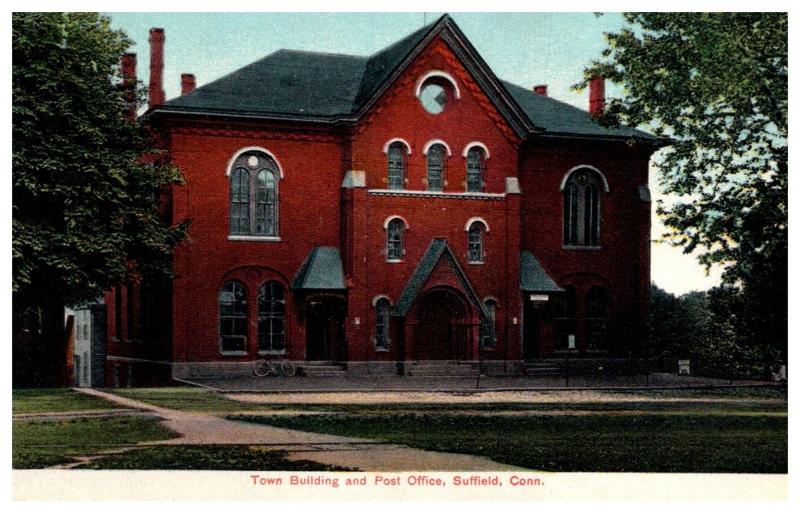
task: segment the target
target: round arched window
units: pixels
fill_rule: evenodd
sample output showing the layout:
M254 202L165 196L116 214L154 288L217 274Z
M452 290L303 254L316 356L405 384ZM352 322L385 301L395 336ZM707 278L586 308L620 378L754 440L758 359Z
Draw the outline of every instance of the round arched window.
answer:
M424 109L429 113L436 115L442 113L446 106L448 98L448 90L447 86L436 80L428 80L422 87L419 95L420 101Z

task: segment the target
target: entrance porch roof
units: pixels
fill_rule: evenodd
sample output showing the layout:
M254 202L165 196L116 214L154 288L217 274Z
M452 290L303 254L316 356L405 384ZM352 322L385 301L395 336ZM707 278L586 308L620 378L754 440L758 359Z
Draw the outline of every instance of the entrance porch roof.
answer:
M340 252L338 248L325 246L317 246L312 249L295 276L292 283L292 289L299 290L303 289L324 290L345 290L344 275Z
M565 290L556 283L537 259L531 251L522 250L520 256L520 290L528 292L538 292L542 293L555 292L562 292Z
M482 318L489 316L485 308L449 246L445 238L437 238L432 240L430 244L410 278L395 305L391 315L401 317L406 316L421 292L437 263L444 258L451 266L464 292L471 303L476 307Z

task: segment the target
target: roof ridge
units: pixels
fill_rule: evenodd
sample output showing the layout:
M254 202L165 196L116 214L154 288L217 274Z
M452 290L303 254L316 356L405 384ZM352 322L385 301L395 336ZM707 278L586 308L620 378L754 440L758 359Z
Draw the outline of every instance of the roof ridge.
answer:
M280 48L265 57L279 53L283 52L287 53L304 54L311 54L325 56L333 56L353 58L355 59L364 60L368 59L368 56L359 55L353 54L349 54L338 52L331 52L312 50L307 50L288 48Z

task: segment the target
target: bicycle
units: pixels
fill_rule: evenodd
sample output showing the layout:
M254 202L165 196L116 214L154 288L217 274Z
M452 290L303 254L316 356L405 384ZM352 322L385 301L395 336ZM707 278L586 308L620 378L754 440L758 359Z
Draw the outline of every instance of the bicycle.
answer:
M269 376L278 376L293 377L296 372L296 366L291 361L287 359L272 361L262 359L254 361L253 365L253 374L260 377Z

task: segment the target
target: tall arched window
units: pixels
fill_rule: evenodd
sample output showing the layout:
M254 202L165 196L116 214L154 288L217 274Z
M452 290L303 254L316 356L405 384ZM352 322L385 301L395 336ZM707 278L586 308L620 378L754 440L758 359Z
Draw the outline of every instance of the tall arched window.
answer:
M483 177L485 166L485 158L483 149L477 146L473 146L468 150L467 157L467 169L466 184L468 192L482 192L484 184Z
M280 177L280 171L275 161L263 152L252 151L244 153L237 157L233 164L230 176L230 235L278 236L278 181Z
M497 302L492 299L488 299L483 302L487 312L487 317L482 321L481 330L481 349L491 349L495 347L497 341L496 332L496 318Z
M606 334L608 303L608 293L606 288L601 286L593 286L586 292L586 302L587 348L591 349L600 350L605 349L606 343Z
M394 218L387 224L387 243L386 252L387 260L401 260L404 255L404 236L405 224L403 220L399 218Z
M468 227L468 261L472 263L480 263L484 261L484 253L483 242L485 227L483 223L479 221L475 221Z
M374 341L376 350L383 351L388 351L390 343L389 331L390 313L390 304L388 298L382 297L376 301L375 305L376 321L374 335Z
M446 148L441 144L437 143L430 146L427 152L427 179L429 191L443 191L444 182L445 166Z
M564 204L564 244L575 246L598 246L600 233L600 210L602 182L596 173L590 169L578 169L570 175L565 184L563 192Z
M392 190L403 190L405 186L406 156L409 151L404 144L400 142L393 142L388 149L388 188Z
M220 350L224 353L246 353L247 345L248 313L246 291L243 285L236 281L228 281L221 289L218 296L219 314L219 328Z
M259 352L266 353L280 353L285 351L285 299L283 286L275 281L268 281L260 286L258 298L258 342Z
M560 299L557 305L555 322L556 326L556 349L564 350L577 347L576 338L577 330L576 320L577 296L575 288L571 286L564 286L564 293L560 295Z

